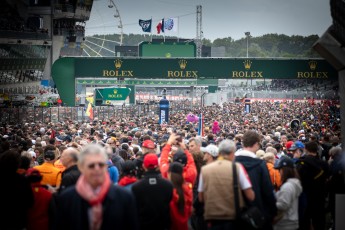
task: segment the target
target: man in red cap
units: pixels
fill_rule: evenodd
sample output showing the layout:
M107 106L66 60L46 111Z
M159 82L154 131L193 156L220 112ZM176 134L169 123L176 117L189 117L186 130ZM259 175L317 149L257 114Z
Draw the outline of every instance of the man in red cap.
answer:
M155 153L155 143L151 140L145 140L142 145L142 151L144 155L150 153Z
M148 229L153 230L170 229L170 218L169 205L172 198L173 188L172 184L167 180L162 178L159 170L158 163L158 159L157 154L149 153L144 156L143 167L145 171L144 176L141 180L133 184L132 191L136 199L139 217L140 229Z
M156 155L155 152L155 144L152 140L148 139L147 139L143 141L142 146L142 150L143 156L141 156L138 158L134 160L135 164L137 167L138 168L137 173L137 177L140 178L143 176L145 169L144 171L143 164L144 156L150 153L152 153Z

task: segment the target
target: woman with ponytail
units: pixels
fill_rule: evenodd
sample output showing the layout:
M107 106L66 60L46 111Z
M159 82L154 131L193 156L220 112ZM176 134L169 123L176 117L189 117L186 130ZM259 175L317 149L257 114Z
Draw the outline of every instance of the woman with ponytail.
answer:
M172 183L174 188L173 193L173 197L170 203L171 228L172 230L176 229L183 230L188 230L188 220L191 215L192 209L193 194L192 188L192 184L184 181L183 174L183 165L177 162L174 162L170 164L168 172L168 178Z

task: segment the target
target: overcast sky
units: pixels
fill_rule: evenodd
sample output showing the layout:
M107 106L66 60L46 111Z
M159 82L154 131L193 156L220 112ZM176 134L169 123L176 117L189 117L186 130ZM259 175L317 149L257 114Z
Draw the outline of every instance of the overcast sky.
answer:
M249 31L252 36L259 36L269 33L274 33L290 35L302 35L304 36L314 34L322 35L331 24L332 20L330 12L329 0L114 0L115 3L119 10L123 26L123 33L144 34L138 24L138 19L153 19L152 33L157 34L156 26L161 18L179 17L178 36L182 38L196 38L196 5L202 5L202 25L204 38L213 40L217 38L230 37L237 39L245 37L244 32ZM108 8L109 0L94 0L94 3L90 19L87 23L86 31L86 35L99 34L119 33L117 26L119 24L118 20L114 17L115 9Z

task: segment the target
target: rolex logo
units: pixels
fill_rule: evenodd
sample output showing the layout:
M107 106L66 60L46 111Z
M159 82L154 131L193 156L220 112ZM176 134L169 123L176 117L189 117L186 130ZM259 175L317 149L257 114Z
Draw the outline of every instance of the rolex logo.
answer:
M116 69L120 69L122 65L122 63L123 61L119 59L118 59L114 61L114 64Z
M187 61L183 59L184 60L180 60L179 63L180 68L183 70L186 68L187 62Z
M311 70L315 70L317 66L317 62L315 61L310 61L309 64L309 66Z
M113 94L117 94L117 92L118 92L115 88L113 92L115 93Z
M249 70L251 67L252 62L250 60L246 60L242 63L244 63L244 66L246 70Z

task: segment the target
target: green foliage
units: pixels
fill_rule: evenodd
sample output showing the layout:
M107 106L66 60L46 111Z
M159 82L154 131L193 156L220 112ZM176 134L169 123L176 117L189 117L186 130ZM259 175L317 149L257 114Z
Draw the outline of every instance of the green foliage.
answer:
M312 48L312 46L317 40L319 35L312 35L304 37L297 35L289 36L282 34L267 34L257 37L249 37L248 57L268 57L303 58L307 57L311 58L320 57ZM247 49L247 42L246 38L242 38L237 41L230 37L218 38L213 41L207 39L203 39L203 45L208 46L217 47L224 46L226 51L225 52L225 57L246 57ZM151 41L151 34L123 34L123 45L136 46L143 41ZM96 35L96 37L103 38L110 40L120 41L120 38L118 34L114 34L110 35ZM153 38L163 38L163 36L153 35ZM102 44L101 39L95 43ZM166 38L177 38L175 37L170 37L166 36Z

